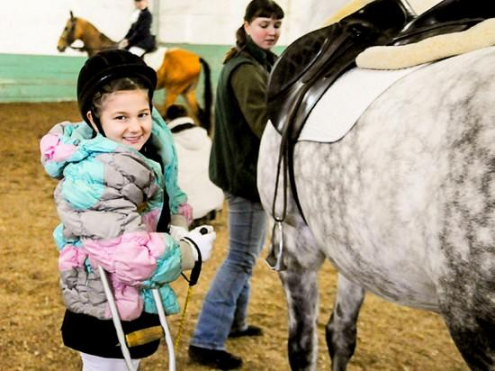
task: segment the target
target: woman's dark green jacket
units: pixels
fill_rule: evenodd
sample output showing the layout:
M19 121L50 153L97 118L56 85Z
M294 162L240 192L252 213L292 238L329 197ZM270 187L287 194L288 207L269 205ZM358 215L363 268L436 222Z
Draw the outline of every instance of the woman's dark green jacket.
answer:
M255 201L260 201L256 183L258 155L261 137L268 119L266 107L266 89L269 73L276 58L275 54L258 48L253 42L248 42L245 48L227 61L222 70L218 83L215 110L215 129L209 167L209 173L211 181L228 193Z

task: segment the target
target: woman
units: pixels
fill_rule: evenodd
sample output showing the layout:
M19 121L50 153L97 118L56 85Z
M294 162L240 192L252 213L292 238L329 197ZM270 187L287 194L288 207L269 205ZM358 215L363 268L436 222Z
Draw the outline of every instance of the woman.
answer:
M210 179L224 191L228 202L229 216L229 253L216 275L207 294L189 349L190 361L225 370L239 368L243 360L225 350L225 342L228 337L259 336L263 333L259 327L248 325L246 320L252 271L264 243L266 217L260 201L256 183L256 170L260 140L267 121L267 113L265 97L269 73L277 57L270 51L278 41L284 12L273 0L253 0L247 5L243 25L236 31L237 44L227 54L217 87L215 132L210 160Z

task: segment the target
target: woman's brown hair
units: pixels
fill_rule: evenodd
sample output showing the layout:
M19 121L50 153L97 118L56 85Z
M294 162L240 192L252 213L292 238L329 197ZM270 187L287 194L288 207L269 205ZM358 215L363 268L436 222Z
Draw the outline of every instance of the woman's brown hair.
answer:
M260 17L271 18L278 20L283 19L285 14L282 8L273 0L252 0L245 9L244 21L251 23L254 19ZM224 63L237 54L243 49L247 41L247 37L243 24L236 32L236 46L232 48L228 51L224 60Z

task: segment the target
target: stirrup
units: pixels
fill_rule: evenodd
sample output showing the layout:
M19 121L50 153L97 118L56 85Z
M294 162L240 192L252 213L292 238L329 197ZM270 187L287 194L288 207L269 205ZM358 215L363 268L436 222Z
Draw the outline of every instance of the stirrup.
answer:
M99 271L103 285L106 297L109 303L112 319L128 371L137 371L134 368L128 346L133 346L149 342L157 339L158 334L160 339L164 333L169 356L169 371L176 371L176 361L175 357L174 346L169 328L167 324L165 313L160 295L158 289L152 289L152 293L157 309L161 326L161 329L157 326L144 330L134 332L126 336L124 333L114 297L109 284L107 274L103 267L99 266Z
M276 221L273 227L271 239L272 239L271 250L269 254L265 260L268 265L272 270L279 271L283 271L287 270L286 255L286 250L284 245L283 234L283 229L282 222ZM275 243L276 239L276 235L275 232L278 232L279 237L277 243Z

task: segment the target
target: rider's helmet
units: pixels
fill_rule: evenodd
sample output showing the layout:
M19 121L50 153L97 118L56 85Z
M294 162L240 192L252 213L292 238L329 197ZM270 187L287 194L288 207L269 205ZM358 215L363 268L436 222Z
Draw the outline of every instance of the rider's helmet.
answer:
M139 79L143 85L147 87L149 98L151 108L153 94L156 86L157 80L156 72L151 68L139 57L127 51L114 49L103 51L89 58L81 69L78 77L77 86L77 96L79 108L81 115L86 122L90 124L86 115L88 111L94 110L93 103L93 97L106 85L112 81L117 79L126 77ZM96 123L100 126L99 122Z

